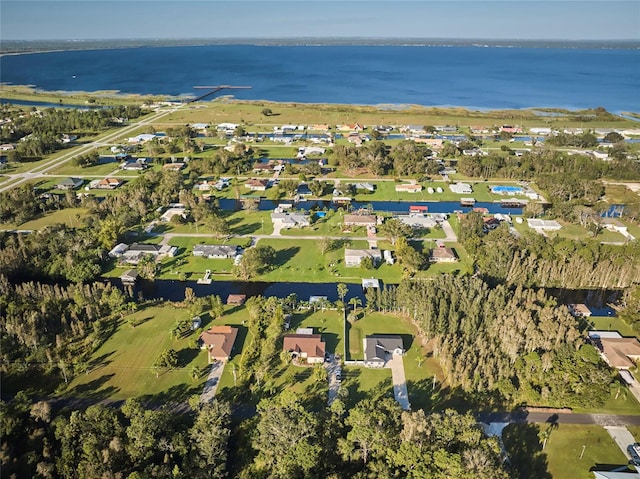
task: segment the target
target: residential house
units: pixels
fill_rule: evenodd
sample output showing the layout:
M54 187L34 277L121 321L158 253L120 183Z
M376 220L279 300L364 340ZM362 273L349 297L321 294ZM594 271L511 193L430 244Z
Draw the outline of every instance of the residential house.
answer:
M146 169L147 165L144 163L137 161L130 160L123 162L120 166L121 169L127 171L142 171Z
M250 179L246 182L245 183L245 187L253 191L266 191L267 188L269 183L268 180L264 179Z
M469 131L473 134L489 134L491 131L488 127L484 126L471 126Z
M237 246L221 245L195 245L193 248L193 255L199 257L203 257L211 259L225 259L234 258L237 254L238 250Z
M584 304L580 303L581 304L569 304L568 307L570 313L575 317L590 317L592 314L591 310Z
M325 148L319 147L308 146L306 147L299 147L298 150L297 157L299 158L303 158L310 155L322 155L326 152Z
M623 337L616 332L603 332L589 331L589 337L590 341L599 351L604 360L612 367L622 370L627 370L634 367L636 362L640 359L640 342L637 338L627 337Z
M252 171L254 172L252 173L272 173L274 170L275 165L269 162L265 163L260 162L256 162L253 167Z
M608 230L620 233L621 234L626 237L630 237L630 239L634 239L628 232L627 226L615 218L605 217L595 217L594 221L602 227Z
M114 258L118 258L122 256L129 248L129 245L128 245L124 243L120 243L114 247L108 254L110 257Z
M414 193L421 192L423 188L422 186L423 185L410 183L411 184L399 184L395 185L395 191L397 192L401 192Z
M173 162L171 163L167 163L163 165L163 169L166 170L175 171L179 171L185 168L186 167L186 163L180 162Z
M301 197L308 197L313 195L312 191L307 183L302 183L297 187L296 192L296 194Z
M207 123L195 123L191 125L191 129L201 133L206 133L206 132L209 128L209 124Z
M380 283L379 279L373 278L365 278L363 279L362 280L362 286L363 290L372 289L380 289Z
M61 143L64 144L68 144L75 141L78 137L77 135L69 134L62 134L61 137Z
M12 144L3 144L1 145L0 146L0 151L13 151L15 148L16 147Z
M529 132L533 135L540 135L547 136L552 134L552 129L548 127L531 127L533 128L529 128Z
M238 328L220 325L211 328L201 334L200 339L202 343L202 348L207 350L209 364L218 361L225 361L229 360L232 354L233 348L238 332Z
M351 124L337 125L338 132L339 131L344 131L357 132L355 133L365 130L364 125L362 125L358 123L353 123L355 124Z
M233 134L237 128L239 124L229 123L221 123L217 125L216 130L219 132L223 132L226 134Z
M152 256L156 261L167 256L172 257L177 253L177 247L168 245L142 244L134 243L121 255L121 262L129 264L137 264L144 256Z
M90 183L89 187L93 189L103 189L112 190L118 187L123 184L123 181L119 179L111 177L107 177L100 180L95 180Z
M365 337L363 341L364 345L364 363L366 367L377 368L382 368L391 357L395 355L404 355L404 349L402 337L398 335L389 335L378 334Z
M354 185L356 190L365 190L369 192L373 192L375 191L375 187L373 184L366 182L362 183L355 183Z
M493 217L484 217L483 220L484 228L487 230L493 230L499 227L500 226L500 222L497 218Z
M376 226L377 222L376 216L370 215L363 215L345 214L343 220L345 226Z
M322 338L321 334L312 334L313 329L307 330L298 330L296 334L288 334L283 336L283 350L291 354L294 360L300 361L304 360L307 364L314 364L323 363L325 359L326 345Z
M389 250L384 250L383 252L383 256L386 263L386 264L391 265L395 264L394 263L394 259L391 251Z
M174 216L178 215L182 217L182 218L186 218L187 214L186 208L181 204L177 203L172 205L164 212L160 218L164 222L169 222Z
M326 132L330 130L331 128L331 126L327 124L315 124L313 125L312 125L308 128L309 130Z
M527 221L528 226L538 232L547 231L556 231L561 229L562 225L554 220L546 220L529 218Z
M344 257L346 266L359 266L362 260L366 257L371 258L374 265L379 264L382 260L382 254L380 250L376 249L345 249Z
M279 213L275 212L271 214L271 219L274 225L274 227L278 226L283 229L294 228L300 228L310 226L310 218L308 214L294 213Z
M444 125L446 126L435 126L436 131L440 133L455 133L457 132L457 128L458 127L454 126Z
M457 262L458 259L453 249L442 245L438 247L434 248L430 251L429 260L432 263L448 263Z
M140 144L145 143L157 137L157 135L153 134L140 134L135 137L130 138L128 139L128 143L133 144Z
M412 135L422 135L426 134L426 132L424 126L420 125L407 125L401 130Z
M503 132L507 133L516 134L522 133L522 128L518 126L504 125L503 125L499 128L499 132Z
M72 190L80 187L85 181L81 178L70 177L64 179L57 184L56 183L56 188L62 190Z
M442 148L444 144L444 140L443 139L435 138L411 138L411 140L417 143L425 144L434 149L438 149L438 150Z
M449 188L453 193L460 194L469 194L473 192L471 185L466 183L458 183L454 184L449 184Z
M242 294L230 294L227 298L226 304L229 305L241 305L245 302L246 298L246 295Z
M403 223L413 228L432 228L436 227L438 223L434 218L430 217L420 214L411 214L407 215L397 215L393 217Z
M130 285L135 284L139 276L139 275L138 271L134 269L130 269L130 270L125 271L120 277L122 284L126 285Z

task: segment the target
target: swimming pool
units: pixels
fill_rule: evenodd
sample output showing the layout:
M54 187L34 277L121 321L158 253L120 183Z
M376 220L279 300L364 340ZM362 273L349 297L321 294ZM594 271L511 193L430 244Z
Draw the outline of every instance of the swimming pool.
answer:
M498 186L491 186L490 188L492 193L497 194L519 194L523 192L523 188L516 186L509 186L502 185Z

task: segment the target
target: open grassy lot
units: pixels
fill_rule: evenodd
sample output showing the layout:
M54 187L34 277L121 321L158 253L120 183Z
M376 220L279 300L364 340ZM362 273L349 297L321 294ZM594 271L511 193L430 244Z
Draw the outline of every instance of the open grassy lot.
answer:
M269 239L261 239L258 245L271 245L276 251L276 258L277 268L256 278L257 280L274 282L283 281L330 282L359 282L361 278L374 277L381 279L387 283L398 283L402 275L402 268L397 263L393 265L382 264L376 269L368 270L358 267L345 267L344 262L344 245L325 254L321 254L317 241L313 240L281 239ZM367 247L363 240L360 245L356 242L351 242L350 247Z
M594 239L603 242L626 242L627 240L624 236L619 233L605 229L602 229L594 238L593 234L581 225L567 223L567 222L560 220L562 227L560 230L547 233L549 237L556 237L554 236L575 240L579 240Z
M592 316L586 319L593 329L597 330L612 331L618 331L622 336L629 337L637 336L637 334L626 322L619 318L615 317L600 317Z
M627 426L627 428L629 431L633 436L637 442L640 442L640 426Z
M176 320L190 317L187 309L178 309L168 305L162 306L145 307L121 320L115 332L93 355L87 373L77 376L61 394L65 397L71 398L112 399L124 399L130 397L145 396L158 401L183 401L193 394L201 394L206 375L202 374L198 380L192 379L192 369L196 367L201 368L203 372L207 364L206 353L191 346L197 335L194 331L184 338L175 340L171 337L169 331ZM158 378L151 368L161 352L170 348L178 353L179 365L177 369L161 372ZM207 327L210 318L206 315L203 327Z
M503 440L511 461L523 479L586 479L594 477L590 470L595 468L607 470L626 465L628 461L603 427L592 425L568 425L562 424L555 426L548 424L512 424L506 428L503 434ZM548 437L543 451L543 438Z
M574 408L574 412L581 413L610 414L631 415L640 415L640 405L633 395L624 384L620 381L617 387L612 385L609 396L603 406L594 409Z
M295 333L296 328L313 328L315 333L321 333L326 344L326 351L332 353L337 353L342 354L344 347L343 320L343 312L338 310L320 310L316 311L310 309L304 313L299 311L293 314L290 324L290 333Z
M130 176L136 176L135 172L120 170L118 162L111 162L88 167L81 167L73 164L73 162L68 162L51 171L50 174L61 175L66 175L73 176L77 175L86 176L105 176L113 174L113 176L119 176L123 175Z
M83 218L87 212L87 208L65 208L67 209L58 210L45 213L39 218L29 221L19 225L11 223L0 223L0 229L39 230L56 223L61 223L73 227L80 226Z
M268 235L273 233L273 226L271 220L271 211L257 211L239 210L237 211L223 211L222 214L227 221L231 229L231 234L244 235L249 235L254 234L259 235L263 234ZM179 234L205 234L209 233L213 236L213 232L205 225L201 223L196 226L192 223L181 225L176 225L169 223L164 223L156 228L155 232L161 232Z
M248 125L259 125L266 130L278 125L287 124L329 124L333 127L337 124L358 122L365 125L378 124L410 124L433 125L455 124L461 127L472 125L499 125L508 120L526 126L536 126L551 124L555 127L573 126L580 127L580 120L572 120L569 112L564 115L539 117L532 110L516 110L483 112L457 108L446 108L411 106L395 109L380 109L374 106L340 105L325 105L298 103L278 103L262 101L249 102L232 100L227 97L221 97L209 102L200 102L206 108L182 109L161 121L182 123L209 122L215 124L223 122L244 123ZM634 125L633 121L621 118L612 125L617 128ZM611 126L611 122L594 122L589 123L590 128ZM265 107L270 108L274 115L266 117L261 113Z

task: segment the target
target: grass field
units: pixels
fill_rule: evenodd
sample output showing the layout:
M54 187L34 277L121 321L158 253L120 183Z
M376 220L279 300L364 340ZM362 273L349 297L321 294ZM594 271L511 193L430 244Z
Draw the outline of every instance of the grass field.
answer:
M71 398L112 399L125 399L129 397L146 396L157 401L183 401L193 394L201 394L206 375L202 374L198 380L194 380L191 375L194 366L201 368L203 373L207 364L206 353L198 349L192 349L191 344L196 337L195 331L185 338L176 340L171 337L169 331L176 320L190 317L187 309L178 309L168 305L155 307L146 307L120 321L116 331L92 356L89 372L76 377L61 394L65 397ZM180 365L177 369L161 372L157 379L152 369L153 364L162 351L171 348L177 351ZM134 328L129 322L138 323ZM208 327L206 319L202 327Z
M67 175L71 176L78 175L87 176L89 175L98 177L113 174L113 176L136 176L136 172L127 172L120 169L118 162L111 162L83 168L75 165L71 162L68 162L49 172L52 174L59 175Z
M39 218L29 221L19 225L11 223L0 223L0 229L39 230L56 223L61 223L73 227L81 226L83 217L86 215L87 209L85 208L65 208L67 209L58 210L45 213Z
M629 337L637 336L637 333L625 322L621 319L616 317L600 317L592 316L586 319L595 330L618 331L622 336Z
M506 428L503 434L504 443L511 461L519 472L522 479L593 479L592 469L610 470L618 466L624 466L628 461L603 427L592 425L569 425L561 424L556 427L546 424L512 424ZM543 451L543 440L547 433L546 445Z
M640 443L640 426L627 426L627 428L629 431L633 436L636 441Z

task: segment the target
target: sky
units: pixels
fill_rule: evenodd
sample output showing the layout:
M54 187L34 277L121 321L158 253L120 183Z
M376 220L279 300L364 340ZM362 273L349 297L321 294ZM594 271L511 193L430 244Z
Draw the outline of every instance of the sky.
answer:
M83 0L71 1L49 0L0 0L0 40L49 40L116 39L267 38L338 37L538 40L545 39L576 40L640 40L640 1L596 0L504 0L500 1L466 0L429 1L421 0L380 1L372 0L300 0L296 1L246 0L184 0Z

